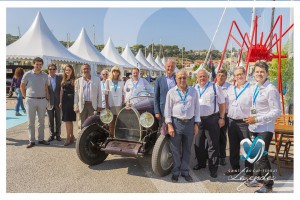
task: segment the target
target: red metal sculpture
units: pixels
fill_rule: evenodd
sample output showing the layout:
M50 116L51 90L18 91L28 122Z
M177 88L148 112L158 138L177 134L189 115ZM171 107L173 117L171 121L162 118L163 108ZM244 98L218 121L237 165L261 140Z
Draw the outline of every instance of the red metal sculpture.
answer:
M294 24L290 25L283 33L282 26L282 15L279 15L276 21L272 27L269 34L268 34L267 38L263 43L264 32L261 32L260 37L258 43L258 15L255 18L251 35L251 40L249 37L248 33L242 34L239 27L236 22L237 21L232 21L228 36L225 45L219 65L218 70L222 67L223 62L224 58L230 38L231 38L237 43L240 48L238 59L238 65L240 64L242 56L245 51L246 55L245 63L246 73L248 73L249 62L255 62L259 60L264 60L268 63L274 59L278 59L278 90L281 96L283 115L284 113L284 103L282 82L281 67L281 58L287 58L287 55L281 55L282 43L282 39L285 34L292 28ZM232 35L233 28L236 28L239 34L241 41ZM272 48L276 45L277 50L277 54L272 54ZM274 31L277 25L279 30L276 32Z

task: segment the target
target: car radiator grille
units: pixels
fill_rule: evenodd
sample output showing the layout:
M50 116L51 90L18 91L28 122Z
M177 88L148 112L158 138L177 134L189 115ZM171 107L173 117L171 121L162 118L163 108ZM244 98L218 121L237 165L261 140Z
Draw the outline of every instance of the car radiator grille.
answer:
M115 126L115 137L119 139L129 140L134 141L139 141L140 139L140 137L141 127L139 123L139 119L137 115L133 110L128 110L124 109L119 113Z

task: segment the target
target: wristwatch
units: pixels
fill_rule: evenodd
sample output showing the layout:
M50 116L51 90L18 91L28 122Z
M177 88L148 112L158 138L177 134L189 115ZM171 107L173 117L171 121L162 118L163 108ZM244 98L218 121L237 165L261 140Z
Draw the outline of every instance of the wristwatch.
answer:
M201 122L194 122L194 125L198 125L199 127L200 123Z

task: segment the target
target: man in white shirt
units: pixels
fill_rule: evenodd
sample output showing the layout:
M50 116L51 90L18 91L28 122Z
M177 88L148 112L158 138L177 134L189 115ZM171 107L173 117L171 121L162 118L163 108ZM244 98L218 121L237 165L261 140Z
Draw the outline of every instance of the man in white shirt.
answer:
M75 84L74 105L74 110L76 113L80 113L79 129L81 129L83 123L88 117L93 115L95 111L100 112L100 110L102 106L102 101L101 82L99 78L91 75L91 68L89 64L83 64L81 68L82 73L82 77L76 79Z
M198 124L200 121L200 109L197 96L197 91L192 87L187 86L187 78L188 76L186 71L180 70L176 75L176 79L177 85L168 91L166 99L165 110L165 121L167 125L168 132L171 137L171 149L173 157L174 165L172 171L172 182L178 182L178 178L180 174L184 177L187 182L192 182L193 180L189 173L189 165L191 153L191 148L193 140L193 136L198 133Z
M237 85L229 87L228 91L228 95L229 105L228 112L229 122L228 133L230 148L230 159L231 169L225 172L225 175L228 176L238 174L240 173L240 143L243 139L247 138L251 139L250 138L247 122L246 124L243 119L249 116L251 105L252 107L252 91L250 88L250 83L246 81L246 72L244 67L238 67L234 68L233 72L235 80ZM245 178L252 176L253 165L245 159L245 170L246 174Z
M194 86L198 92L198 98L200 106L201 114L201 122L199 128L199 134L195 138L195 152L198 163L193 169L198 170L206 167L206 159L208 153L208 164L210 172L210 176L213 178L217 178L217 173L219 162L219 146L220 128L225 125L225 98L222 89L218 86L213 83L209 82L209 76L208 72L204 69L200 69L197 75L197 79L198 83ZM206 144L208 145L208 149L205 148Z
M265 152L259 160L254 163L254 167L253 174L255 178L254 180L247 179L246 185L250 187L256 187L260 185L256 179L259 178L263 179L264 184L260 189L255 191L257 193L265 193L272 192L272 188L274 183L274 178L272 178L272 172L270 163L268 159L268 152L271 140L273 136L276 118L281 115L281 111L280 98L278 90L272 85L268 79L268 66L266 62L259 62L255 63L254 74L257 83L253 88L253 95L252 106L250 112L250 117L246 118L245 122L249 124L250 136L255 138L257 137L261 139L265 142Z
M226 83L227 75L227 71L224 69L220 69L217 74L217 80L216 85L220 86L222 89L223 93L225 97L226 108L225 117L225 124L224 126L220 128L220 136L219 145L220 143L219 161L220 165L226 165L226 152L227 136L226 134L227 132L229 120L227 115L228 111L228 96L227 92L228 88L232 85L227 82Z
M146 79L142 78L139 77L139 69L137 68L133 68L132 71L132 77L126 81L124 88L125 96L125 102L126 102L131 98L136 97L140 92L144 91L149 93L152 94L154 93L154 89ZM135 101L133 101L131 103L135 104Z

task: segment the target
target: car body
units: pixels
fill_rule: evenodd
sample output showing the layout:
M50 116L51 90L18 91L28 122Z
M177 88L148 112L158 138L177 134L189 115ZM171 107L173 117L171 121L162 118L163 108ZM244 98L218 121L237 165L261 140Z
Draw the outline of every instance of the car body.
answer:
M154 98L149 95L141 95L128 100L135 103L123 107L118 114L115 124L115 130L113 137L109 137L108 125L101 121L99 115L95 115L88 118L83 124L82 129L76 142L76 152L81 161L89 165L101 164L109 154L114 154L133 157L143 156L148 153L152 152L152 168L155 173L160 176L164 176L170 173L173 165L172 155L170 151L170 139L168 135L160 134L159 122L154 116ZM140 121L144 119L148 122L144 116L149 116L149 121L154 122L147 124Z

